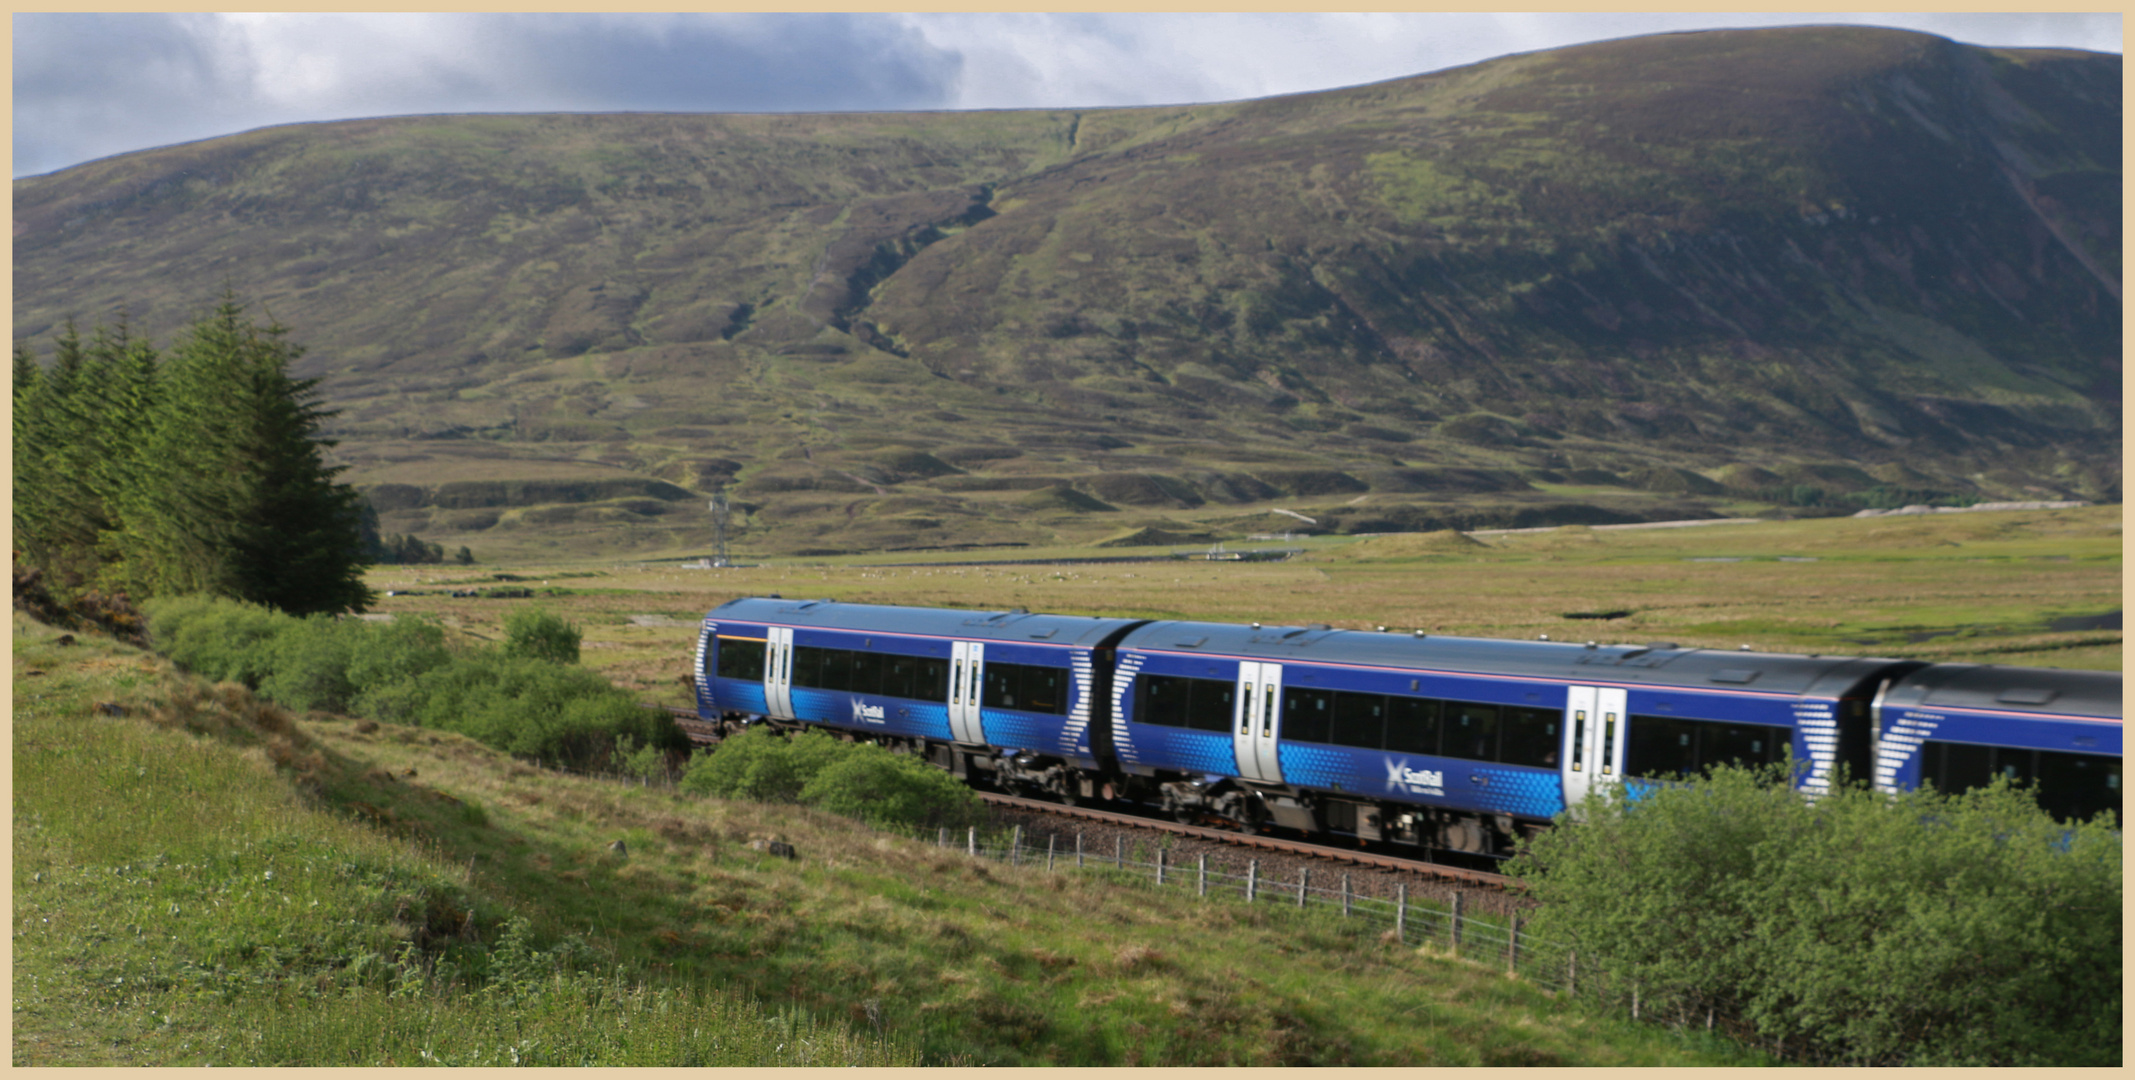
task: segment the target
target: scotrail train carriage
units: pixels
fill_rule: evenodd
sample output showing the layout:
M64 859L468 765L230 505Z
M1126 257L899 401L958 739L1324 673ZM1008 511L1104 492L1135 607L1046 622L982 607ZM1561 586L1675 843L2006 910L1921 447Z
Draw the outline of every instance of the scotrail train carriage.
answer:
M963 777L978 769L1008 785L1068 798L1094 797L1110 756L1105 728L1091 724L1111 665L1098 657L1137 621L1037 614L1024 611L980 612L851 604L775 598L738 599L713 610L702 625L698 661L699 710L710 719L729 712L832 728L919 752Z
M1798 761L1804 791L1824 790L1840 765L1888 790L1927 783L1957 791L1999 772L2037 781L2042 803L2064 817L2120 808L2120 680L2117 674L1687 649L1668 643L1599 646L1334 630L1324 625L1271 627L862 605L769 598L731 600L706 616L698 650L699 714L731 728L754 720L821 727L911 751L959 774L1024 794L1131 800L1159 806L1180 817L1498 854L1602 784L1690 776L1717 764Z
M1874 700L1875 783L1881 791L1929 785L1949 793L1987 785L1996 775L2034 783L2042 806L2064 820L2121 810L2122 680L2117 673L1940 663L1896 680Z
M1808 764L1803 786L1821 789L1842 760L1859 776L1866 767L1865 719L1871 694L1898 662L1677 649L1673 644L1596 646L1285 627L1166 622L1137 629L1120 641L1114 685L1113 742L1122 771L1153 781L1174 814L1213 812L1235 820L1475 851L1495 851L1579 801L1591 786L1631 776L1673 778L1728 760L1762 764L1792 756Z

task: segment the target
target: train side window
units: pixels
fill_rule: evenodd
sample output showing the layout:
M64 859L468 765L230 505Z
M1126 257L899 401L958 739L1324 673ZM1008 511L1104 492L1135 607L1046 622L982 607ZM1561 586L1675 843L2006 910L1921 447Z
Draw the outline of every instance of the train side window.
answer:
M2040 751L2038 755L2038 799L2042 807L2060 821L2088 820L2102 813L2109 813L2115 828L2119 826L2121 807L2121 759L2106 756Z
M1287 686L1282 689L1283 735L1286 740L1326 743L1331 741L1332 723L1331 694L1325 690Z
M1503 709L1500 754L1499 760L1508 764L1547 768L1557 767L1561 740L1559 734L1562 711L1509 706Z
M797 687L821 687L821 669L825 650L817 647L795 646L793 652L791 683Z
M1067 713L1067 670L1040 665L1020 665L1019 683L1024 710L1044 713L1063 714Z
M928 657L918 658L911 696L916 699L931 701L945 701L948 693L949 661L941 658Z
M1397 752L1435 755L1440 752L1441 702L1435 699L1389 696L1388 701L1388 717L1386 731L1386 749Z
M851 688L852 654L850 650L824 649L822 653L818 677L818 688L833 691L846 691Z
M1698 762L1700 768L1708 770L1723 764L1755 766L1776 762L1783 758L1789 736L1786 729L1758 725L1708 724L1701 735Z
M1386 699L1383 695L1338 691L1333 694L1333 721L1330 742L1340 745L1376 750L1384 747Z
M1235 712L1236 684L1230 681L1202 679L1184 680L1190 684L1185 722L1189 728L1215 732L1227 732Z
M884 696L903 698L913 697L912 688L919 658L893 654L885 654L883 660L883 675L880 692Z
M982 706L992 708L1022 708L1017 676L1020 665L992 662L984 665L982 677Z
M1939 791L1952 794L1987 786L1995 774L1995 765L1993 747L1929 741L1923 744L1923 780L1931 780Z
M1696 774L1699 762L1698 737L1702 724L1673 717L1635 715L1630 717L1626 740L1625 775L1661 779L1674 779Z
M1189 680L1179 677L1147 674L1137 675L1138 700L1135 721L1139 723L1172 726L1186 726L1186 721L1190 689Z
M717 672L719 677L761 682L764 674L766 647L764 641L721 638L718 645Z
M1495 705L1459 702L1446 702L1442 753L1449 756L1479 761L1497 761L1500 707Z

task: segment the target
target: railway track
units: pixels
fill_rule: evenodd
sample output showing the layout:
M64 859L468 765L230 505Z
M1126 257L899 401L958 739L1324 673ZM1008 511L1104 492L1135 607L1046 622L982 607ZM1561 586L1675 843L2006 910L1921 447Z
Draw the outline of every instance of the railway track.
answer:
M1516 881L1511 877L1486 871L1224 829L1192 825L1130 813L1079 806L979 790L975 793L989 804L1028 813L1076 818L1112 826L1170 833L1209 842L1390 871L1402 872L1504 890ZM645 704L669 713L693 743L709 746L721 741L716 726L700 720L692 709Z

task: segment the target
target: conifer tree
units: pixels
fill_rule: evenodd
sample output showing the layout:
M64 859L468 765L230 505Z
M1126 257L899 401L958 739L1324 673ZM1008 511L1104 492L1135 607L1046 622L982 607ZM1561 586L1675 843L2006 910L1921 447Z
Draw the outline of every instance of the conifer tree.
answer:
M100 531L106 525L89 474L99 421L88 355L74 320L68 319L58 340L52 367L30 381L16 426L14 505L15 543L31 563L46 569L49 581L65 590L77 587L95 574L94 552ZM18 387L23 383L18 355Z
M325 463L321 426L333 413L317 405L316 380L293 378L288 369L303 350L287 341L285 327L257 324L227 292L216 309L190 326L161 371L141 463L125 488L115 549L123 557L122 578L143 593L206 592L274 606L295 614L362 609L371 596L363 584L359 501L353 489L332 480L340 470Z

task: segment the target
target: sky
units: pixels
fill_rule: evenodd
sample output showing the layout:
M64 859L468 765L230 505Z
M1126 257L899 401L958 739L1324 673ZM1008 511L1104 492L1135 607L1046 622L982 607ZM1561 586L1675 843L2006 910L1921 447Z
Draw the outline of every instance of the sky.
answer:
M1731 27L1842 23L1903 27L1982 45L2122 50L2121 14L1346 13L552 14L17 14L13 15L13 176L37 175L113 154L225 135L271 125L393 115L481 112L767 112L1107 107L1228 101L1349 86L1439 70L1514 53L1651 33Z

